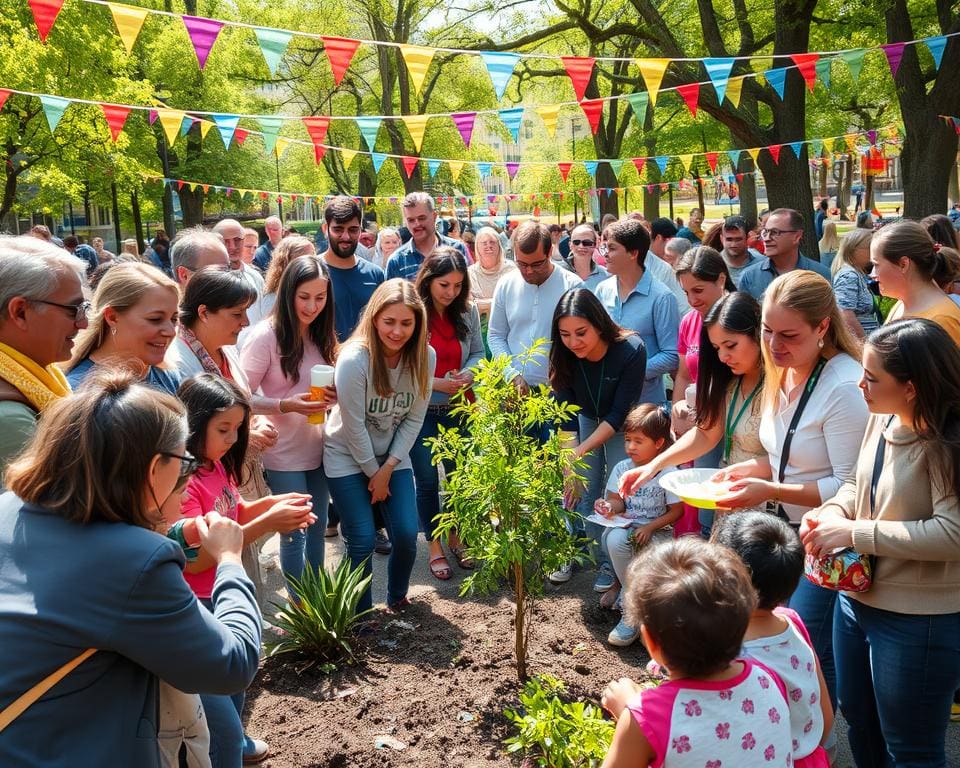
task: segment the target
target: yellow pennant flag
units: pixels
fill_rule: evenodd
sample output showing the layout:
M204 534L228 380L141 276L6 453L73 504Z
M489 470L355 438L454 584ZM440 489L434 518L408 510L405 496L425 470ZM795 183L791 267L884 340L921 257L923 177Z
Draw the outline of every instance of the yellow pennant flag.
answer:
M822 141L824 148L828 154L832 154L833 150L833 146L834 146L832 138L824 138Z
M350 149L343 148L340 149L340 153L343 165L345 169L349 168L353 160L358 153L358 151Z
M560 104L538 107L535 111L541 118L548 133L551 138L555 137L557 123L560 109Z
M657 58L653 59L642 59L638 60L638 64L640 72L647 87L651 106L656 106L657 97L666 69L670 62L670 59Z
M462 161L447 161L451 172L452 179L456 182L458 182L463 169L466 163Z
M213 122L206 120L200 120L200 131L202 139L205 139L207 134L213 126Z
M291 141L283 137L277 137L276 144L274 150L277 157L280 158L283 154L287 147L290 145Z
M130 54L149 11L146 9L107 3L112 15L119 34L128 54Z
M858 134L846 134L844 137L848 147L851 152L856 151L857 145Z
M746 151L753 161L756 167L758 156L761 148L751 148L746 150Z
M420 152L427 122L430 116L418 115L403 115L402 119L408 130L412 138L416 152Z
M693 158L693 154L683 154L679 156L679 160L680 159L686 172L689 174Z
M419 93L424 80L435 52L433 48L411 45L400 45L400 51L408 70L414 85L415 91Z
M726 90L726 97L728 98L735 108L739 108L744 80L744 76L740 76L729 79Z
M165 135L169 146L173 145L178 137L185 113L179 110L163 108L158 108L156 111Z

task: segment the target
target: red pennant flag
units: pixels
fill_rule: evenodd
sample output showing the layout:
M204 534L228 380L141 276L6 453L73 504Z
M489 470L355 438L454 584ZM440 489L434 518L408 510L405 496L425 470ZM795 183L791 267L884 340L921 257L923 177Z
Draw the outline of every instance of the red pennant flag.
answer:
M681 95L693 117L696 117L699 95L699 91L700 87L699 83L693 83L684 85L677 86L677 92Z
M602 116L604 101L601 99L593 99L591 100L581 100L580 105L588 120L592 134L596 134L598 129L600 120Z
M643 169L647 158L633 158L632 161L636 168L638 174L642 176Z
M11 91L4 89L0 89L0 109L2 109L6 101L9 97L11 95Z
M356 51L360 45L360 41L346 38L321 36L331 68L335 84L340 84L349 66Z
M330 121L329 116L311 116L302 118L315 149L315 163L320 164L327 147L321 146L325 140Z
M561 162L557 164L562 178L565 183L567 181L568 175L572 166L572 162Z
M234 130L234 135L233 139L235 144L239 145L243 145L244 142L249 135L249 132L240 128Z
M809 91L813 92L816 80L816 65L819 58L819 53L800 53L798 54L792 54L791 58L795 63L807 86Z
M648 184L647 186L646 184L646 190L648 194L653 194L655 187L656 186L652 184Z
M411 178L413 172L416 168L419 162L419 157L403 156L402 158L402 162L407 178Z
M734 175L738 182L742 182L744 177L744 173L738 173Z
M661 183L660 186L660 190L663 192L669 191L668 190L671 184L667 183Z
M567 73L571 80L577 100L580 101L584 98L585 91L588 85L592 75L595 59L590 57L563 56L561 58Z
M116 142L120 133L131 110L129 107L119 105L105 104L101 104L104 115L110 129L113 142Z
M781 144L769 145L768 150L773 159L775 164L779 164L779 159L782 146Z
M31 9L41 42L45 42L49 33L53 26L64 3L64 0L27 0Z
M178 180L177 183L177 187L178 191L182 189L185 183L183 180Z
M712 173L716 174L718 159L718 152L706 152L705 156L709 166Z
M264 200L268 199L269 196L267 192L261 192L260 195L261 199L265 199Z
M202 188L205 194L209 192L210 185L208 184L204 184L203 183Z

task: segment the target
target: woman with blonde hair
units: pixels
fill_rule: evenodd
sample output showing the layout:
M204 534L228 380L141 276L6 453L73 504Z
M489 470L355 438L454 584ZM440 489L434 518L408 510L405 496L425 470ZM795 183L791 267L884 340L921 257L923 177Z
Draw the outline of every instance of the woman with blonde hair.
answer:
M241 333L238 342L238 347L242 348L246 341L253 327L265 318L273 314L273 310L277 300L278 291L283 273L290 261L299 257L317 254L313 242L304 236L292 235L282 239L275 248L265 277L263 294L247 309L247 318L249 322L249 328L245 328Z
M798 527L803 514L834 496L854 469L869 413L857 387L862 375L860 346L846 326L829 283L822 276L807 270L796 270L776 278L765 292L762 308L763 397L759 436L767 455L726 467L716 479L731 482L729 493L718 502L723 508L741 508L766 504L769 510ZM801 615L821 660L830 695L835 707L835 672L832 650L832 619L837 593L802 579L789 604Z
M480 313L481 319L481 329L487 358L491 354L487 341L488 325L494 291L499 280L505 275L517 269L515 263L504 258L500 237L493 227L484 226L475 235L475 262L468 267L468 273L472 298Z
M179 313L179 293L176 283L150 264L135 262L116 264L101 280L93 297L93 311L87 328L78 335L72 358L66 367L68 379L73 388L79 387L91 372L101 367L112 368L125 367L140 375L147 384L175 395L180 383L180 375L164 366L165 354L176 336Z
M832 269L832 265L839 249L840 243L837 232L836 223L828 219L823 222L823 234L818 243L818 247L821 261L825 266Z
M342 532L353 567L362 565L368 575L371 571L370 561L375 541L373 505L382 503L383 516L393 547L387 565L387 605L397 611L408 605L407 590L416 555L418 516L410 451L421 430L431 394L436 355L427 342L428 323L425 307L413 284L397 277L381 284L373 294L354 332L341 348L336 367L335 384L339 399L328 420L323 461L333 502L340 515ZM372 607L372 596L368 589L357 608L363 610Z
M874 235L871 230L861 229L853 229L845 234L840 241L839 249L831 265L831 272L834 292L844 320L849 330L856 338L861 340L878 327L880 322L874 299L874 294L870 290L866 277L871 268L870 257L870 244Z
M386 264L389 258L401 245L401 238L399 232L393 228L385 227L379 231L374 251L375 255L373 262L382 269L386 269Z

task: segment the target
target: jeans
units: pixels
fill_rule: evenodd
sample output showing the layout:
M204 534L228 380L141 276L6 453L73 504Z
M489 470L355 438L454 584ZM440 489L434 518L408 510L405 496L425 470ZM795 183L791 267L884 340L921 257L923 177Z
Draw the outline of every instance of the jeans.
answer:
M432 461L432 453L430 448L424 444L424 439L438 436L438 427L451 428L461 426L459 420L448 413L427 411L421 431L410 453L416 485L416 502L420 525L428 542L434 539L434 521L440 510L439 477L438 468ZM452 470L452 465L445 465L448 470Z
M819 659L832 706L836 709L836 670L833 649L833 630L834 614L838 592L823 588L813 584L806 577L801 577L799 584L789 601L788 606L799 614L808 631L815 651Z
M954 691L960 686L960 613L937 615L908 615L877 609L840 594L834 625L834 643L837 659L837 683L841 708L849 726L849 741L857 768L941 768L946 765L945 738Z
M606 485L608 477L616 464L626 459L623 432L617 432L605 443L587 454L583 458L587 465L583 472L585 483L584 493L577 505L577 511L584 520L585 535L591 541L598 567L609 566L608 556L601 545L601 541L605 528L594 523L587 522L586 518L593 513L594 501L606 498ZM583 443L597 428L601 421L579 414L579 441Z
M327 480L322 467L313 470L303 471L289 471L267 470L270 487L274 494L282 494L292 492L306 493L311 496L313 505L312 511L318 519L304 530L296 530L280 534L279 558L282 571L285 577L300 579L307 563L313 570L324 566L326 516L329 499ZM288 591L292 588L288 580Z
M413 474L411 470L394 470L389 483L389 495L382 506L387 530L393 546L387 565L387 602L390 606L406 597L410 578L416 555L418 529ZM373 572L370 561L374 548L375 526L370 494L368 490L369 478L362 473L342 477L328 478L330 492L341 516L341 531L353 568L363 564L365 576ZM372 596L369 588L359 602L358 611L372 608Z

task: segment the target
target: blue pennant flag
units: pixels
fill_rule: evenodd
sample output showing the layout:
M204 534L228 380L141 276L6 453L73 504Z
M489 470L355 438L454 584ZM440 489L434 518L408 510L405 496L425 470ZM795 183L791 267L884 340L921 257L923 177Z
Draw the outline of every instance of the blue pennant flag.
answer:
M520 129L524 111L523 107L501 110L497 113L501 120L508 129L513 139L514 144L518 142Z
M937 71L940 68L947 40L946 36L935 36L924 40L933 57Z
M799 159L805 142L799 141L787 144L792 150L797 158Z
M493 163L487 162L481 162L476 164L477 170L481 177L481 178L485 178L490 175L492 168Z
M727 86L735 61L733 58L711 58L703 61L708 76L715 89L718 102L722 104Z
M742 150L728 150L727 154L730 160L733 170L735 171L737 170Z
M385 153L372 152L371 155L374 168L376 173L380 173L379 172L387 157Z
M767 81L775 91L782 101L784 97L785 84L787 71L786 68L775 68L764 71L763 75Z
M670 160L670 156L655 156L655 161L660 170L661 174L665 173L665 172Z
M382 118L378 116L376 117L356 117L355 121L366 144L369 150L373 151L380 126L382 122Z
M493 84L496 95L498 101L502 99L508 84L513 74L516 64L520 58L518 54L503 52L483 52L481 56Z
M583 164L588 173L592 176L596 175L598 165L598 161L592 160L583 161Z
M436 174L440 167L443 161L436 159L431 159L427 161L428 171L431 178Z
M240 119L237 115L216 114L211 116L218 129L224 144L225 148L229 149L232 140Z

